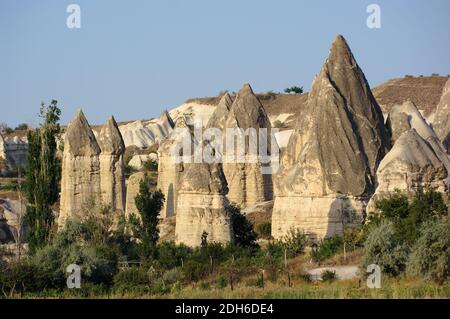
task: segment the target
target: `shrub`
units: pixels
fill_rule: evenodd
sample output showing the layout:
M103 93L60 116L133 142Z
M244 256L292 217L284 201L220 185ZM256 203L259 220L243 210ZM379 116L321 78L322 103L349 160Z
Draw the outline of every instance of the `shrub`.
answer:
M307 239L304 233L298 229L294 228L290 228L287 233L281 240L289 258L292 258L304 253L304 250L307 244Z
M358 228L352 228L354 227L345 229L344 234L344 239L343 239L346 246L346 250L351 251L363 246L364 239L362 230Z
M265 239L269 239L271 236L271 226L272 226L270 222L264 222L266 223L262 223L257 226L257 231L259 236Z
M207 282L201 282L199 286L200 289L203 290L209 290L211 288L209 283Z
M163 277L163 281L167 284L172 285L180 282L184 279L184 275L180 268L174 268L164 272Z
M448 209L441 194L431 189L424 190L421 186L417 190L411 203L408 202L407 196L398 191L389 197L377 202L376 206L381 212L381 216L378 217L378 223L384 219L392 222L395 231L395 235L399 241L411 245L417 240L422 223L434 217L445 216L448 214Z
M189 281L197 281L205 277L209 272L209 264L207 264L199 262L192 260L188 260L184 265L183 269L184 277Z
M121 292L144 292L150 290L150 278L147 272L140 268L130 268L119 272L115 275L113 280L114 286L114 290Z
M284 128L287 126L279 120L275 120L277 121L274 121L273 126L275 128L282 129L280 128Z
M248 287L252 287L263 288L263 281L261 276L259 274L258 277L254 278L248 279L245 284Z
M158 162L154 159L151 158L146 161L143 162L142 166L144 170L150 172L154 172L158 171Z
M270 241L265 248L266 249L260 252L265 256L265 255L269 255L276 259L280 259L284 258L284 255L285 247L282 241L278 240L274 241Z
M319 262L328 259L332 257L337 253L342 250L343 246L343 238L339 236L332 236L334 237L327 238L323 240L320 242L318 247L313 249L311 252L311 257L314 261Z
M419 238L413 247L409 259L407 267L407 271L410 275L422 277L427 280L442 284L449 279L450 275L450 218L445 218L426 222L421 229Z
M226 287L228 284L228 278L226 276L222 275L218 278L217 283L218 288L222 289Z
M399 243L395 235L395 230L392 222L382 221L378 227L373 228L369 234L364 246L363 252L362 263L363 268L366 269L368 265L373 264L380 266L381 270L386 274L394 277L400 275L404 270L408 255L408 251L407 246Z
M334 271L329 270L325 270L321 273L321 277L322 281L327 282L331 282L336 280L337 278L336 272Z
M158 252L158 260L161 266L165 269L171 269L182 265L182 260L186 261L192 253L192 249L188 247L183 244L178 245L173 242L162 242L157 246Z

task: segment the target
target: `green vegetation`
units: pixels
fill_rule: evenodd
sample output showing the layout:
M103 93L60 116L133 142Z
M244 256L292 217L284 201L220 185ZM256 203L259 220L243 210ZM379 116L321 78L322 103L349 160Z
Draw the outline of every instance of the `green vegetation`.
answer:
M18 125L15 129L16 131L19 130L28 130L29 127L28 124L24 123L22 123Z
M407 196L397 192L390 197L379 201L376 205L380 212L379 214L373 214L369 219L364 229L366 237L363 250L362 267L372 264L378 264L384 273L393 277L409 275L422 278L428 281L433 281L439 284L443 284L449 281L450 249L450 231L448 209L443 195L429 188L428 189L418 188L412 200L408 200Z
M144 171L151 172L157 172L158 170L158 162L154 159L151 158L144 162L143 163L142 168L143 166Z
M289 87L284 90L285 93L290 94L292 93L297 94L302 94L304 91L303 87L293 86L294 87Z
M266 239L270 239L271 237L271 229L272 225L271 222L264 222L266 223L262 223L257 226L257 231L258 237Z
M342 237L338 236L333 237L324 239L316 246L314 245L311 252L311 258L316 262L321 262L332 257L343 249L343 241Z
M40 115L44 121L37 129L28 132L28 164L25 183L25 192L27 201L26 214L26 220L29 227L28 241L31 254L38 248L46 244L49 240L53 224L54 218L51 206L57 202L59 194L59 183L61 172L61 165L56 155L57 151L57 147L56 138L60 131L59 121L61 112L57 105L57 100L52 100L50 105L46 106L42 103L40 111Z
M135 199L136 208L139 210L140 216L131 215L130 218L131 232L134 238L139 242L138 247L140 258L142 260L155 259L157 252L156 245L159 238L159 231L157 227L159 222L158 215L162 208L165 199L163 193L159 191L154 192L150 191L150 179L146 176L140 183L140 190Z

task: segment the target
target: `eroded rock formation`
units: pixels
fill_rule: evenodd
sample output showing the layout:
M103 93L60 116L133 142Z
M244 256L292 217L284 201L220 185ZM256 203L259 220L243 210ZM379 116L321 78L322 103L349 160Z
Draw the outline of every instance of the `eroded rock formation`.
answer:
M248 137L245 137L245 149L243 153L245 160L243 161L236 159L239 152L238 147L243 147L236 138L234 153L227 148L227 134L224 132L224 141L223 145L224 162L223 169L227 182L229 190L228 197L229 201L244 207L252 206L258 203L264 202L273 199L272 175L268 174L264 174L262 168L271 166L265 163L262 163L254 156L259 154L251 154L249 151L252 143L257 150L261 141L253 139L253 144ZM268 130L266 140L268 148L268 152L270 155L271 137L271 125L267 115L261 103L254 93L249 84L245 84L238 93L230 109L225 121L224 125L217 125L227 129L240 129L245 131L254 129L257 137L262 129Z
M109 119L96 138L89 124L82 111L79 111L67 128L64 139L64 149L62 163L61 198L60 212L58 220L59 229L64 226L68 218L75 217L82 219L91 214L95 214L103 206L109 206L116 217L125 212L125 180L123 154L125 148L121 134L113 117Z
M101 130L98 136L97 140L101 150L101 153L99 157L100 163L101 197L104 204L109 205L114 212L125 213L125 198L126 194L124 165L123 154L125 150L124 142L114 117L110 117L107 122Z
M377 175L379 185L367 208L368 213L376 212L376 201L386 197L398 190L406 194L411 194L415 192L419 186L430 186L438 191L445 192L447 188L448 172L446 166L430 143L429 143L413 128L400 136L389 153L385 157L380 164Z
M403 104L394 106L388 117L387 125L390 129L394 146L381 162L377 172L378 187L367 208L368 213L376 212L376 202L388 196L397 190L411 196L419 186L430 186L440 191L446 191L449 184L450 161L445 149L432 128L427 123L413 103L409 102Z
M100 169L100 162L99 157L101 150L93 133L82 111L79 111L67 128L64 141L64 150L62 164L61 196L60 213L58 221L58 225L61 229L69 217L83 217L86 206L90 200L97 202L101 198Z
M272 221L272 235L276 238L283 236L292 227L301 229L312 236L321 238L341 233L344 227L360 223L368 201L375 188L375 174L379 163L389 147L389 140L381 110L373 96L363 73L353 56L343 36L338 36L332 46L327 60L320 73L314 81L309 95L307 109L298 122L282 160L282 166L275 183L275 200Z
M442 96L440 102L437 107L435 116L433 122L433 127L437 135L442 142L449 153L450 153L450 78L446 84L443 90Z
M194 163L190 164L184 164L184 171L180 178L180 186L178 192L178 208L175 227L176 241L194 247L201 245L201 238L204 231L208 234L207 238L208 242L229 243L233 239L230 215L228 209L228 202L226 195L228 191L222 169L219 165L210 165L203 163Z
M177 122L174 130L167 139L161 141L158 150L158 175L157 188L161 190L165 197L165 201L164 206L161 212L161 217L165 218L173 216L177 214L178 190L180 183L180 177L183 173L184 168L182 158L186 156L187 162L191 162L193 153L194 146L198 143L194 138L192 134L192 128L188 122L188 118L180 117ZM185 145L191 148L189 156L184 150ZM176 156L180 157L178 162Z
M139 193L140 186L140 182L145 179L145 173L143 172L139 172L132 174L128 179L127 183L126 204L126 208L125 212L126 216L131 216L129 215L134 214L136 216L140 216L140 214L136 207L135 200L136 197Z

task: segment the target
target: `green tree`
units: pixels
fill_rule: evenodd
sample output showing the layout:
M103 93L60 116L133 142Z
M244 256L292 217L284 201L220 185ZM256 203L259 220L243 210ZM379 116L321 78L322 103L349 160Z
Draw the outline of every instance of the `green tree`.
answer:
M26 221L29 228L29 233L28 237L30 252L33 253L38 247L42 247L49 239L54 219L51 206L58 200L59 192L59 182L61 174L60 170L61 168L60 162L57 157L57 138L60 132L60 127L59 123L61 111L57 105L57 101L53 99L49 105L41 104L40 113L43 123L36 129L28 132L28 163L25 184L25 193L27 201L26 216Z
M139 247L140 257L145 260L151 259L155 259L157 254L157 242L159 238L159 231L157 227L159 222L159 214L162 208L164 201L164 195L160 190L153 192L150 189L150 178L146 176L140 183L139 194L136 196L135 201L136 207L139 212L139 217L132 215L130 217L131 230L135 238L140 242Z
M284 92L288 94L293 93L298 94L302 94L304 91L303 87L293 86L294 87L289 87L284 90Z
M15 129L16 130L27 130L28 128L28 124L24 123L22 123L18 125Z
M405 268L408 256L408 247L398 241L393 223L384 219L378 226L372 228L364 245L362 261L362 266L364 270L371 264L375 264L381 267L381 270L386 274L395 277L401 274Z
M248 220L245 215L242 214L239 206L232 204L228 207L230 215L233 230L234 238L234 243L238 246L255 249L259 247L256 242L257 236L253 228L253 226Z
M410 204L407 196L398 191L391 196L376 203L376 207L381 211L381 215L378 217L379 221L377 222L375 216L369 225L373 222L378 223L382 220L385 219L392 222L394 227L396 236L398 240L407 244L411 245L416 241L420 234L419 232L422 224L431 218L444 216L448 214L448 209L444 201L442 194L431 189L426 189L419 187L416 192Z
M409 275L422 277L427 280L433 281L442 284L450 278L450 219L448 218L438 218L425 222L422 227L420 232L420 236L412 249L407 266L407 271Z

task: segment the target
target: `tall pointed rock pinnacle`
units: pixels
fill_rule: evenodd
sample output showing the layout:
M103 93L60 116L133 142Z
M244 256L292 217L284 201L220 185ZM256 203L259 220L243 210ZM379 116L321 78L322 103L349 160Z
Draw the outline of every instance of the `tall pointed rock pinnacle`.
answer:
M61 196L60 211L57 225L61 229L65 224L68 218L81 218L88 214L86 204L92 200L96 200L101 195L100 184L100 166L99 155L101 151L94 134L81 109L69 125L65 134L63 158L62 163Z
M225 93L222 97L214 112L213 113L210 118L207 125L208 128L217 128L221 129L224 127L227 117L232 105L233 101L229 93Z
M125 145L121 133L115 120L113 116L111 116L101 130L98 136L97 140L101 150L102 154L115 155L122 154L125 150Z
M97 139L101 149L100 162L101 197L103 204L111 207L112 211L122 213L125 211L125 199L126 195L125 178L125 173L123 155L125 151L125 145L121 134L117 124L113 116L111 116L101 130Z
M314 81L308 98L307 109L301 117L289 142L288 150L282 160L282 168L275 181L275 199L273 215L273 237L281 237L293 226L318 237L331 236L342 231L342 216L347 215L362 217L366 203L375 190L376 182L375 174L379 164L389 147L389 140L381 110L373 96L365 77L345 40L342 36L338 36L333 43L327 59L319 74ZM358 221L343 221L348 225Z
M229 189L228 199L242 207L249 207L262 202L273 199L273 193L272 176L263 173L263 168L269 168L270 164L263 164L259 160L255 161L250 158L256 154L250 154L250 141L255 149L259 149L262 141L254 139L246 138L242 145L238 145L237 138L234 148L234 155L239 154L238 147L245 153L246 161L239 161L237 157L233 158L233 150L228 150L226 139L227 135L224 130L224 149L223 151L225 160L223 168ZM229 111L223 129L239 129L245 132L251 128L257 135L265 129L268 155L270 155L271 137L271 125L265 109L258 98L254 93L250 85L246 83L242 87L235 98Z
M82 110L79 110L74 118L68 126L65 135L64 150L73 155L74 156L81 156L98 155L101 151L94 134Z

